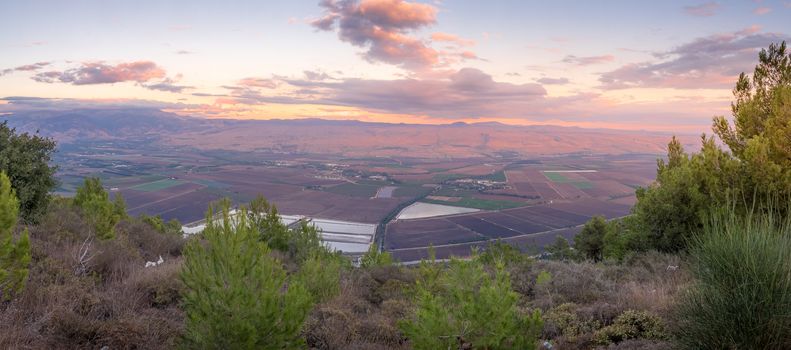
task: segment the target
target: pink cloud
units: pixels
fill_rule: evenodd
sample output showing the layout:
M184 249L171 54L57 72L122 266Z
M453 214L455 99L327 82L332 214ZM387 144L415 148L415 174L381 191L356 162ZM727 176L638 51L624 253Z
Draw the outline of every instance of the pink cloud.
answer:
M771 12L771 8L767 7L759 7L753 10L753 12L754 14L759 15L763 15L768 13Z
M400 0L322 0L320 5L325 11L321 17L312 21L311 25L322 31L337 31L340 40L368 50L362 56L367 60L373 62L382 62L399 66L412 71L427 71L436 66L450 64L466 57L458 52L446 54L431 47L428 42L414 36L413 32L436 23L437 9L432 5ZM456 44L469 42L449 34L439 33L437 41L449 41L453 39Z
M258 78L249 77L244 79L240 80L238 84L247 87L256 87L267 88L271 89L277 87L277 83L274 79Z
M475 41L467 39L462 38L456 35L447 33L440 32L436 32L431 35L431 40L439 42L449 42L455 44L459 46L471 46L475 45Z
M37 74L32 77L35 81L47 83L61 82L76 85L101 84L113 83L131 81L142 83L154 79L165 78L165 70L150 61L135 61L137 62L122 63L115 65L109 65L102 62L92 62L82 63L79 67L68 69L64 71L51 71Z
M367 18L372 22L384 27L397 28L418 28L435 22L437 9L430 5L417 3L412 3L400 0L364 0L360 4L358 9L361 15Z

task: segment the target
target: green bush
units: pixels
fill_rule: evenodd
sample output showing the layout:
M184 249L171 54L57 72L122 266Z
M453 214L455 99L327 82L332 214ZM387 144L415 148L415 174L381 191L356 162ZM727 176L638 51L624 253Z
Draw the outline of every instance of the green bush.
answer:
M333 255L321 240L318 229L314 226L302 221L298 227L290 229L281 220L276 207L268 202L263 196L257 196L249 205L246 216L248 225L258 233L259 239L272 249L285 253L288 257L298 264L315 255Z
M557 235L555 241L551 244L544 247L545 251L550 254L549 259L554 260L564 261L571 260L576 260L578 256L577 252L570 246L568 240L561 235Z
M374 242L369 248L368 252L360 258L360 267L365 268L380 267L389 266L393 264L393 259L389 252L379 250L378 246Z
M19 216L25 223L36 223L46 212L50 199L50 192L58 185L54 175L58 167L48 165L55 150L56 144L54 140L42 137L36 134L18 133L4 121L0 125L0 171L5 172L15 190L19 203Z
M115 204L109 200L108 194L104 189L99 178L86 178L82 186L79 187L73 201L76 206L82 209L83 214L94 227L97 236L101 239L108 239L113 238L115 234L114 230L116 225L119 221L118 210Z
M510 277L501 263L496 268L493 276L486 272L482 263L476 260L464 261L453 259L449 267L427 285L422 280L418 283L415 303L416 307L413 316L400 323L401 328L415 349L436 349L459 348L490 349L534 349L543 324L538 309L531 313L522 312L518 307L519 297L511 288ZM435 293L432 289L439 289Z
M271 256L268 246L260 240L259 233L249 224L246 210L241 208L238 215L231 219L229 212L230 203L226 200L223 204L221 221L215 223L211 208L207 214L206 227L202 234L206 242L195 239L189 243L184 253L185 259L181 277L186 287L183 302L186 318L184 348L251 349L280 349L299 348L305 345L300 333L305 320L312 306L312 297L309 290L300 282L289 278L279 262Z
M574 237L574 248L582 254L586 258L595 261L601 261L603 257L604 243L604 237L608 229L608 225L605 218L602 216L595 216L586 223L580 233Z
M303 262L298 273L293 278L306 287L313 297L315 302L320 303L328 300L338 294L340 286L339 285L342 262L343 257L331 255L323 255L315 254Z
M616 318L613 324L599 330L594 333L594 342L603 345L619 342L630 339L647 339L660 340L666 338L665 328L661 319L657 316L644 311L627 310Z
M691 269L696 282L688 293L684 296L678 306L678 322L677 339L680 347L692 349L752 348L772 349L787 348L791 343L791 253L791 218L782 219L769 214L752 214L742 219L728 210L713 215L695 242L690 255L695 259Z
M594 319L584 320L580 319L576 312L577 305L572 303L564 303L548 311L545 317L547 324L554 327L559 334L565 337L572 339L581 335L593 332L601 327L600 323Z
M160 233L170 235L182 235L183 233L181 223L175 218L165 223L160 215L150 216L142 213L139 217L140 220L146 223L152 227ZM116 201L116 208L118 208L118 201Z
M498 239L493 242L489 242L484 250L480 252L476 249L471 253L482 263L486 265L493 266L500 262L509 265L528 263L532 260L527 254L524 254L516 247Z
M0 172L0 302L8 300L15 294L20 292L26 284L31 257L29 237L27 230L15 242L13 237L18 218L19 202L8 178L4 172Z

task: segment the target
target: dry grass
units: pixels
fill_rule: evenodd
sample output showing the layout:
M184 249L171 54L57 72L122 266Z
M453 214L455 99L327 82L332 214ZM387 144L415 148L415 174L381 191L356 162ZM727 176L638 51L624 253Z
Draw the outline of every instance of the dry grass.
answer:
M309 317L304 332L309 347L317 349L405 349L409 348L405 338L398 329L397 322L406 315L411 304L408 295L409 288L414 282L414 270L394 267L380 267L369 269L359 269L343 275L341 281L341 290L338 296L316 307Z
M181 244L168 237L150 235L151 227L125 223L118 231L116 239L105 241L93 239L86 223L74 210L56 204L41 224L30 228L31 237L32 261L27 288L10 302L0 306L0 349L69 349L80 348L145 349L173 348L181 332L183 315L178 306L181 285L178 276L181 263L179 256ZM144 268L146 257L161 255L166 263L153 268ZM137 243L143 240L149 241L143 245Z

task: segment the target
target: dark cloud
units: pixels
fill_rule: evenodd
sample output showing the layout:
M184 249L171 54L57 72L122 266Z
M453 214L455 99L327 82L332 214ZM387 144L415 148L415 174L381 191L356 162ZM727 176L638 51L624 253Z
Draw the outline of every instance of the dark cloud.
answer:
M545 78L547 77L539 79L536 81L538 82L545 85L562 85L567 84L570 82L568 78Z
M712 16L716 14L722 7L719 3L715 2L709 2L701 4L692 6L685 6L683 11L692 16L705 17Z
M642 87L679 88L724 88L731 87L740 72L749 71L755 64L758 52L772 43L788 40L788 36L774 33L758 33L759 27L751 27L734 33L712 35L697 39L668 51L653 54L662 61L656 61L629 64L601 75L600 80L604 88L611 89Z
M68 69L64 71L50 71L36 74L31 78L38 82L49 83L61 82L76 85L103 84L130 81L141 83L156 79L165 77L165 70L157 66L154 62L148 61L135 61L137 62L122 63L115 65L109 65L102 62L94 62L82 63L79 67Z
M562 61L565 63L583 66L605 63L611 62L615 60L615 58L613 55L591 56L580 57L572 55L567 55Z

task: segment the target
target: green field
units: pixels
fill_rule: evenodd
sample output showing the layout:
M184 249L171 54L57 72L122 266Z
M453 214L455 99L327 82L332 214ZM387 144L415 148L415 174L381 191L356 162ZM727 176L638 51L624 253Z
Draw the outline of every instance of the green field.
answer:
M148 192L152 192L183 184L184 182L178 180L168 179L164 179L137 185L130 188L130 189Z
M325 191L333 193L357 197L362 197L369 198L375 196L379 187L374 185L357 184L349 183L342 184L326 188Z
M394 191L393 196L396 197L418 197L426 194L433 190L429 187L417 186L400 186Z
M514 208L527 205L523 202L519 202L503 200L490 200L468 197L464 197L456 202L433 200L427 199L421 200L421 202L445 205L478 209L485 210L500 210Z
M226 188L230 187L230 185L216 181L212 180L197 179L199 180L192 180L191 182L209 187L210 188Z
M593 183L586 181L579 181L571 180L559 173L551 172L543 172L545 177L553 182L558 183L568 183L574 186L579 189L590 189L594 187Z
M505 182L506 178L503 170L489 174L485 175L468 175L452 173L447 173L437 174L433 176L433 180L441 182L442 181L469 178L471 179L486 180L501 182Z

